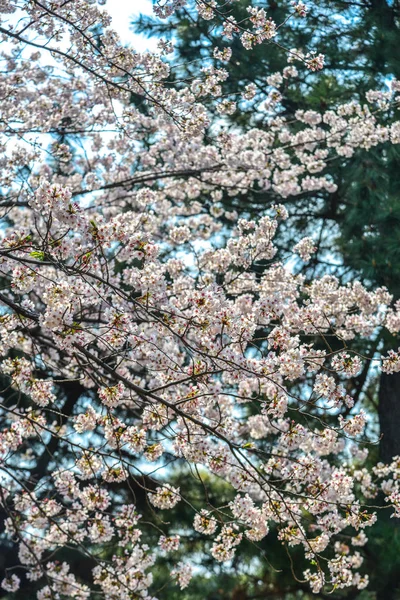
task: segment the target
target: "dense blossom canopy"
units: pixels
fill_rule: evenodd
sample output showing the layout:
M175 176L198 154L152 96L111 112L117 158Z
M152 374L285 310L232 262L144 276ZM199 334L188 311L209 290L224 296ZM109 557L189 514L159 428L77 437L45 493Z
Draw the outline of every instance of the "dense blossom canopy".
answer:
M229 15L229 3L196 2L203 19L216 19L224 29L223 47L214 49L216 57L226 59L226 69L205 65L200 78L177 90L167 85L169 44L160 40L160 54L138 53L121 45L106 10L89 1L0 1L2 35L0 204L2 215L0 266L2 280L0 330L1 370L4 377L0 439L0 499L6 514L6 533L18 549L18 562L1 584L5 591L17 591L22 579L39 582L38 600L69 597L83 599L100 592L105 599L162 598L150 585L159 555L177 552L182 534L178 521L172 536L162 529L169 511L182 502L192 511L192 532L203 537L205 549L219 562L231 561L245 539L256 544L274 530L285 547L302 546L310 567L300 575L314 590L368 585L359 548L367 542L366 531L377 519L376 498L383 494L394 516L400 516L400 458L367 470L368 445L362 443L367 417L346 390L346 380L357 375L369 359L388 373L400 370L400 356L394 351L382 359L360 355L353 347L358 338L374 338L380 328L400 331L400 307L383 287L370 292L355 280L343 285L330 274L310 280L292 270L294 262L310 260L316 243L308 236L295 245L285 261L275 261L274 235L288 212L279 200L308 190L336 190L325 170L330 161L379 144L400 142L400 124L395 115L400 84L394 81L390 91L370 91L364 104L349 102L322 113L298 111L291 122L280 114L281 84L299 68L319 70L324 58L311 49L305 54L288 50L288 67L268 79L270 93L263 109L269 117L269 130L231 131L222 117L253 97L250 87L237 104L223 100L223 83L229 75L230 40L237 35L247 50L262 42L269 52L293 19L306 17L307 7L299 2L282 25L271 21L263 10L249 4L247 23L235 23ZM241 219L221 206L222 193L239 196L249 189L270 191L274 200L256 220ZM201 506L196 507L170 479L175 461L186 462L203 487ZM62 548L73 549L92 561L90 584L81 581L67 561L52 558ZM226 505L211 503L204 481L210 473L233 489L233 500ZM189 585L194 566L189 560L177 563L170 576L183 589ZM145 494L155 521L142 523L131 486ZM219 107L220 118L213 123L201 99L212 96ZM166 19L184 0L160 3L156 13ZM45 459L51 467L44 475L34 466ZM157 544L149 545L151 529L159 532ZM382 124L379 116L393 114L393 119Z

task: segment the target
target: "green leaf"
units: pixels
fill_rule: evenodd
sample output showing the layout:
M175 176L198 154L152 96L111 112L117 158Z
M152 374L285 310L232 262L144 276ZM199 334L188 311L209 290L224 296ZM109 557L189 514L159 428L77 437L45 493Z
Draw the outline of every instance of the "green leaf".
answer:
M40 251L32 251L30 254L31 257L36 259L42 261L44 260L45 256L44 252Z

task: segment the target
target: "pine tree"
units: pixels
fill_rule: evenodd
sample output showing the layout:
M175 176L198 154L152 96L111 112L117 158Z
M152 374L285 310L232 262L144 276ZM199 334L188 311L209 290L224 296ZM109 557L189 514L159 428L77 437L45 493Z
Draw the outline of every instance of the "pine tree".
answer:
M311 272L334 274L344 281L355 272L368 287L387 286L396 300L400 298L400 221L399 173L400 155L396 147L383 147L367 152L359 150L349 158L341 158L329 167L338 190L333 193L305 193L300 197L285 199L291 218L281 239L281 252L285 252L289 240L312 233L320 248L311 266ZM282 112L287 116L299 110L325 110L339 101L363 100L368 89L385 90L392 79L400 79L400 2L388 0L370 0L366 2L325 0L310 3L307 19L299 20L297 27L292 27L285 40L285 48L310 48L318 42L318 48L326 55L323 74L301 73L283 86ZM229 79L225 82L224 93L234 101L249 83L256 86L256 103L241 104L241 110L223 119L228 127L243 127L253 124L267 127L265 111L256 109L268 95L267 76L283 69L287 62L286 53L278 48L257 47L250 55L237 41L232 47L233 51ZM391 378L384 374L377 378L373 371L364 370L356 382L356 396L365 403L374 422L373 428L376 438L380 435L379 456L385 462L400 453L400 374ZM197 76L201 67L212 62L212 49L216 46L224 47L220 32L186 8L177 12L173 22L174 64L183 65L171 72L173 81L192 79ZM400 532L389 520L376 531L367 548L365 558L372 581L373 594L335 592L332 597L394 600L400 597L399 558ZM266 206L277 201L272 192L222 198L227 209L257 217ZM168 38L172 31L172 24L142 16L134 25L149 36L156 32ZM261 3L268 15L280 24L290 10L290 2L270 1ZM374 350L384 352L399 345L398 341L388 334L381 334L374 347L360 348L361 352ZM274 574L272 569L263 567L259 577L273 588ZM243 3L237 2L229 8L238 21L244 16ZM239 593L238 598L251 598L249 577L246 590ZM371 458L377 460L377 447L371 449ZM277 597L289 598L281 589ZM301 583L296 591L302 598Z

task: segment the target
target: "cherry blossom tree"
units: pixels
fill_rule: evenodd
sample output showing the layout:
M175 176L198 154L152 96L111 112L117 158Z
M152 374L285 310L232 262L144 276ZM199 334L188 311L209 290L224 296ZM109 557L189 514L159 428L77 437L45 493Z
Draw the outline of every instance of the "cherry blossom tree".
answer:
M104 9L89 1L2 1L2 23L0 207L2 211L0 262L2 409L0 440L1 498L6 533L18 556L1 584L11 594L27 581L38 586L37 598L164 598L164 592L152 588L152 574L161 555L177 553L182 535L178 521L167 529L168 513L181 504L192 513L192 533L202 537L204 550L222 563L229 563L247 539L256 545L275 528L289 555L293 546L301 547L310 567L296 575L315 592L368 584L359 549L367 540L366 530L379 518L378 501L382 495L394 517L400 516L399 459L367 469L368 445L363 433L369 416L357 409L344 384L372 360L386 373L400 371L400 357L395 351L381 360L356 352L357 338L373 338L381 328L400 331L399 306L384 287L368 292L357 280L342 285L330 274L309 281L291 269L294 255L307 262L316 249L310 237L299 241L285 260L277 261L274 235L287 214L283 205L271 202L257 220L239 219L219 206L222 191L236 196L251 188L269 190L274 197L296 196L306 189L335 190L328 176L319 175L333 157L349 156L356 148L400 142L400 124L395 119L400 84L394 81L391 92L370 91L365 105L350 102L321 114L310 111L289 122L279 115L279 81L292 70L270 76L269 131L252 129L241 134L224 127L223 114L238 108L223 98L223 83L230 71L205 66L202 77L177 90L167 85L166 43L160 41L160 54L137 53L121 44ZM270 52L292 18L305 18L306 6L298 2L284 24L273 23L264 12L249 5L249 21L233 23L226 4L196 2L201 17L222 21L226 39L224 52L229 60L229 41L236 35L247 49L263 43ZM196 504L171 477L175 465L188 465L202 495ZM210 501L206 483L210 473L233 491L229 503ZM177 560L169 576L182 590L188 586L196 563ZM308 54L287 53L302 68L320 70L324 58L311 49ZM68 559L58 560L64 549L90 564L90 578L82 579ZM213 96L222 116L212 122L202 101ZM183 0L158 5L158 16L167 17ZM147 502L152 519L142 519L137 498ZM394 114L392 125L380 124L381 114Z

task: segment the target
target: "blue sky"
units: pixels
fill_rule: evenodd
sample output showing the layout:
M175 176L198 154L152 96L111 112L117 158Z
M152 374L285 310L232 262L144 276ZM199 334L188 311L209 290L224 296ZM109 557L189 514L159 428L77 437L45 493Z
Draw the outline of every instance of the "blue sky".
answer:
M157 41L156 39L148 39L144 36L133 33L130 29L130 23L133 17L143 14L153 14L153 5L152 0L136 0L132 1L122 0L108 0L105 8L112 18L112 26L119 34L124 43L129 43L136 51L155 50Z

